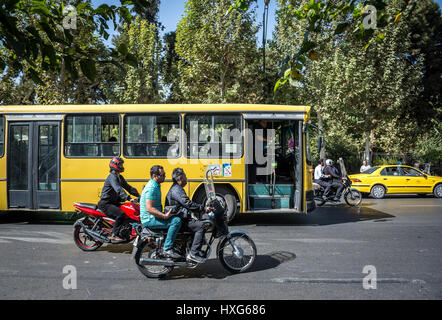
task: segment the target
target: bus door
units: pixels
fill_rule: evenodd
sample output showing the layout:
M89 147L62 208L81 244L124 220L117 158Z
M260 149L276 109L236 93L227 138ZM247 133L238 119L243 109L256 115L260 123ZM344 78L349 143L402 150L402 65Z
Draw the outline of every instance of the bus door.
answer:
M60 187L59 183L60 171L60 122L50 121L10 121L8 131L7 172L8 204L8 208L41 209L60 209Z
M252 132L246 140L247 147L249 151L246 154L246 161L247 165L246 174L246 184L247 210L252 211L279 209L293 209L300 212L302 211L303 178L302 153L302 125L304 117L304 113L293 113L289 114L277 113L245 113L244 118L246 122L245 127ZM272 164L274 174L259 177L256 173L257 167L261 166L255 162L255 157L250 152L256 152L261 144L254 144L255 134L254 129L263 127L259 124L260 120L266 120L268 129L274 129L275 160Z

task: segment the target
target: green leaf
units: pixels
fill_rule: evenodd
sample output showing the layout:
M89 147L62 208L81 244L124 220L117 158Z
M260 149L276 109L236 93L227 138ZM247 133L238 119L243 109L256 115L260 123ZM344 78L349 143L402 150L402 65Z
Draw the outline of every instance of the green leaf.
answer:
M128 53L128 48L126 44L127 43L122 43L120 44L119 44L117 49L122 55L126 56Z
M274 87L274 92L276 92L281 85L284 85L287 81L287 79L279 79L276 83Z
M130 13L128 9L125 7L120 7L119 10L120 15L125 21L125 22L129 23L131 22L131 18L132 18Z
M83 73L91 82L95 80L96 74L96 67L94 61L93 61L89 59L83 59L81 60L80 61L80 67Z

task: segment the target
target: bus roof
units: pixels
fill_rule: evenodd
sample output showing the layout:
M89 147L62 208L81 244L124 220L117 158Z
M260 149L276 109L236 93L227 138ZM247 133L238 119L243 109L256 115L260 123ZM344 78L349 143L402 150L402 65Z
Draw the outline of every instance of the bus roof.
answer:
M305 113L309 114L310 110L309 106L276 105L256 104L113 104L91 105L80 105L71 104L67 105L20 105L4 106L0 105L0 112L5 114L10 113L56 113L60 114L67 113L112 112L124 113L129 112L215 112L288 112Z

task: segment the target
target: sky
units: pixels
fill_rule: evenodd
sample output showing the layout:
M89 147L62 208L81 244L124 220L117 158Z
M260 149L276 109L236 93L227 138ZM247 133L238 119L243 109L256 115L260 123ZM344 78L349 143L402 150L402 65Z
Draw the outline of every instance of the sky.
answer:
M159 20L165 28L162 34L176 30L177 24L184 12L185 0L160 0ZM271 39L273 30L276 22L275 23L276 0L270 0L269 7L268 16L267 39ZM256 19L257 23L262 24L264 5L264 0L257 0L257 15ZM97 7L101 4L116 5L120 5L120 0L111 0L105 1L101 0L92 0L93 7ZM262 43L262 29L258 34L258 42ZM442 6L442 0L435 0L441 8ZM111 45L111 36L106 44ZM112 26L109 33L113 35L113 28Z

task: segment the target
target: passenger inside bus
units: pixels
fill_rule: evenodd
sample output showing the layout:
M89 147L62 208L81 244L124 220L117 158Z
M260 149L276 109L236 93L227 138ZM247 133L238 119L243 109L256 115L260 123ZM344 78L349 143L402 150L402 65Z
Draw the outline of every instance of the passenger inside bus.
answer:
M276 174L276 183L293 182L295 178L294 169L298 156L299 147L297 129L298 123L290 121L271 121L261 120L252 124L254 136L253 153L253 163L249 165L249 182L252 184L257 183L270 183L273 174ZM257 174L257 169L265 167L268 163L260 164L257 160L256 153L258 147L262 148L261 153L264 157L271 156L266 154L271 150L270 145L273 144L275 152L275 159L271 173L267 175ZM267 131L271 129L274 129L274 141L271 141Z

